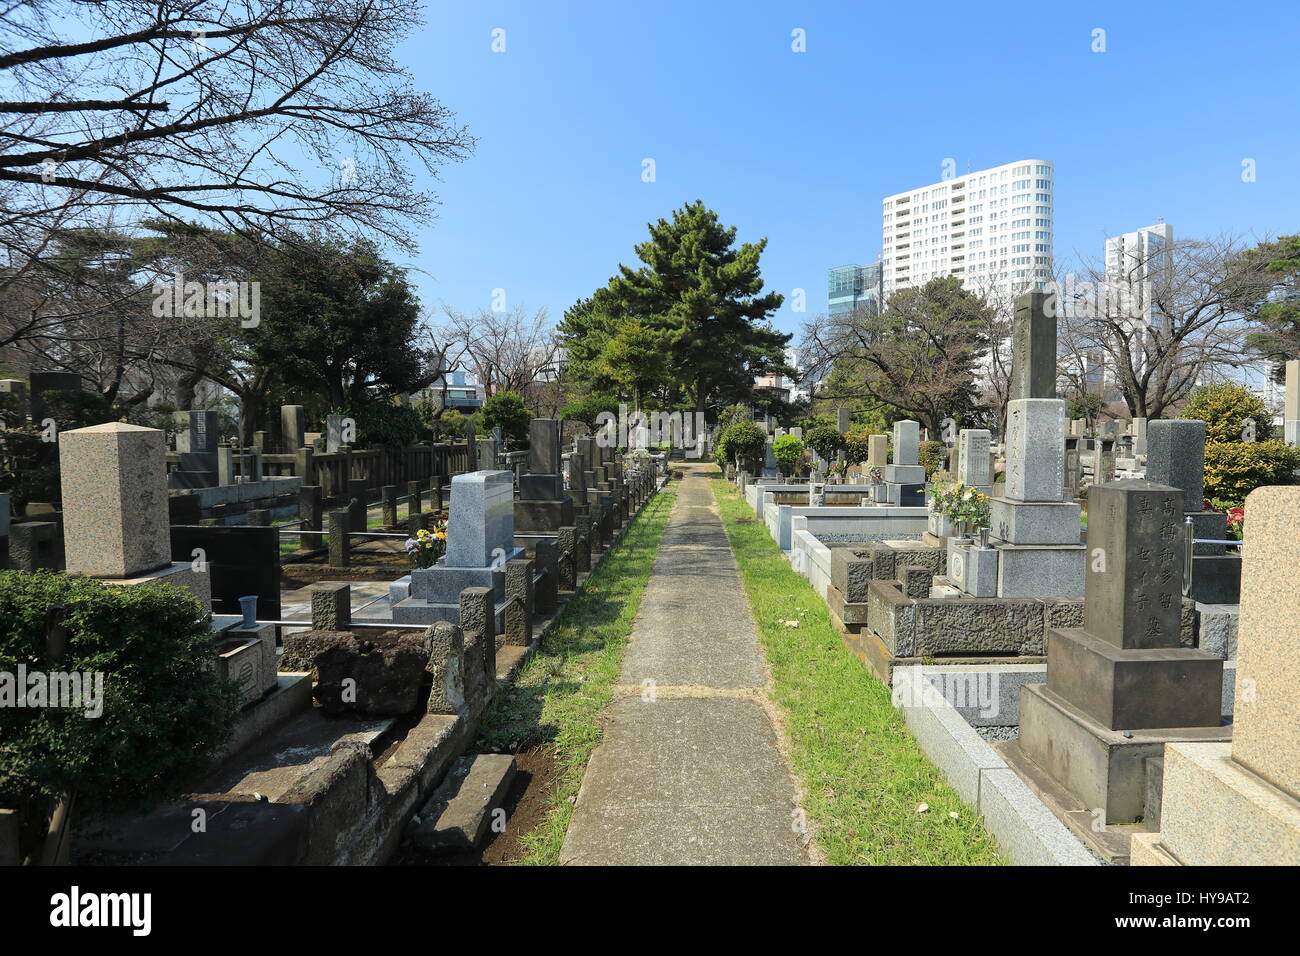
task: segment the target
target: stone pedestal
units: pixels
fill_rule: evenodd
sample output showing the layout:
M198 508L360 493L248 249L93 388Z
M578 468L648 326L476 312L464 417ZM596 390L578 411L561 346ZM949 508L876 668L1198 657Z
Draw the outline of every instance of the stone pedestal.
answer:
M1220 726L1222 659L1180 644L1182 553L1179 547L1182 492L1175 488L1132 480L1097 486L1090 492L1090 560L1086 574L1083 628L1050 628L1047 633L1047 684L1026 686L1021 696L1020 750L1089 808L1095 808L1107 823L1131 823L1143 818L1146 798L1146 760L1160 755L1161 745L1168 741L1222 741L1232 732Z
M130 578L171 566L163 431L116 422L60 432L59 445L66 569L69 573L101 578Z

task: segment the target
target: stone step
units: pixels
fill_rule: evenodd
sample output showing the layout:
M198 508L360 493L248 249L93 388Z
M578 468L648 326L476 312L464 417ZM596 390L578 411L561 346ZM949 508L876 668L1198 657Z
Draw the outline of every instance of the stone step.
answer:
M455 762L442 782L419 813L410 834L413 843L421 849L431 852L453 852L475 848L480 845L487 833L495 811L504 801L516 772L515 758L511 755L481 754L463 756Z

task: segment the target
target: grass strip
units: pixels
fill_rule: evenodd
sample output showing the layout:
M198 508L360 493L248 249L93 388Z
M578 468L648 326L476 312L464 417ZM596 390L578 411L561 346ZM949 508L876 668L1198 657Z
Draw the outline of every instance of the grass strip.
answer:
M611 700L633 624L675 496L668 491L655 494L629 526L623 538L599 564L544 637L537 652L526 662L513 683L499 687L480 724L480 742L485 750L524 751L543 744L551 748L558 775L547 801L546 820L520 839L526 851L520 865L551 865L557 863L588 760L601 738L599 717Z
M792 765L804 792L804 805L828 862L840 865L998 865L1002 861L978 814L964 803L925 756L891 701L890 691L846 648L823 601L793 568L733 485L717 476L711 484L744 584L774 682L773 697L783 712Z

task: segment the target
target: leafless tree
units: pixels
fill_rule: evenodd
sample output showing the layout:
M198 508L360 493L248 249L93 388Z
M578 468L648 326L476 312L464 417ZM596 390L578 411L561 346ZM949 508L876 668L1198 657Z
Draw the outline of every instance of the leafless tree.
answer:
M1231 237L1222 236L1208 240L1176 239L1168 249L1141 260L1133 258L1107 273L1105 263L1091 265L1080 283L1068 278L1058 286L1058 333L1064 373L1081 394L1096 387L1090 370L1101 364L1133 417L1157 418L1175 406L1197 384L1223 377L1229 371L1258 359L1245 348L1246 336L1253 326L1249 311L1277 281L1263 260L1241 255L1243 244Z
M444 306L445 319L440 332L447 341L456 343L469 370L483 386L487 397L506 390L524 395L541 374L555 366L559 345L545 308L531 314L522 306L498 312L485 308L469 314Z
M945 417L960 417L974 405L976 371L988 348L988 332L994 323L994 311L979 297L962 288L958 279L946 278L895 292L881 313L866 309L838 315L816 317L802 328L806 377L826 377L817 395L824 399L870 399L913 416L935 435Z
M430 219L437 198L415 181L412 161L436 179L439 165L467 157L475 141L438 100L413 88L408 73L392 59L392 50L420 19L416 0L114 0L110 4L72 0L17 0L6 5L0 31L0 274L0 348L68 331L92 304L57 286L69 278L50 271L49 254L60 230L108 224L124 230L147 218L196 221L254 240L288 228L376 232L398 243L409 243L410 224ZM75 40L68 39L67 22L79 24ZM150 286L154 277L142 276L140 289ZM89 325L74 334L94 334Z

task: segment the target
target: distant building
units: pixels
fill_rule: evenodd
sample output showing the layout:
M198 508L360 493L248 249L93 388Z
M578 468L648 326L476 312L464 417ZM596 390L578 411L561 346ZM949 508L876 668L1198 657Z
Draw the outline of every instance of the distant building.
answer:
M1164 316L1159 313L1153 299L1160 285L1173 280L1173 227L1163 222L1107 239L1105 245L1105 273L1109 294L1125 296L1125 311L1149 331L1163 327Z
M882 265L878 262L866 265L848 265L830 269L828 275L828 311L831 316L867 309L879 313L883 298L882 276L883 272Z
M437 403L440 399L444 408L452 408L471 413L484 405L483 389L480 385L468 382L465 371L457 367L442 376L429 385L426 394Z
M992 304L1009 313L1015 298L1023 292L1044 289L1053 278L1053 165L1048 160L1028 159L958 176L882 199L882 288L885 299L899 289L921 286L935 278L953 276L960 278L965 288L984 296Z

